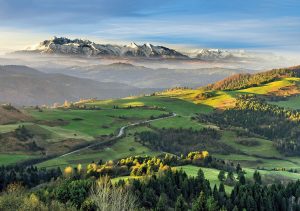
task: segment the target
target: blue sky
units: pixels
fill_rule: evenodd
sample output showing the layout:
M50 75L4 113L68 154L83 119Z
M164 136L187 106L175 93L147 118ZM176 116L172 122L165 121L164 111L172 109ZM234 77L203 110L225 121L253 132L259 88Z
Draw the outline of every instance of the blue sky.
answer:
M203 0L94 0L0 0L0 48L4 49L17 48L38 42L54 35L87 38L101 42L120 42L124 43L134 41L138 43L147 42L184 46L218 48L250 49L294 51L300 50L300 1L292 0Z

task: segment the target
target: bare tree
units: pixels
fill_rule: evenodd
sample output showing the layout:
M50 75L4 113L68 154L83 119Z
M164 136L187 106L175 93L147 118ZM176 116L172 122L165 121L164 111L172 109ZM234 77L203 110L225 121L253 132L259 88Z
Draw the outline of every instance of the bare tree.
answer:
M97 210L102 211L108 211L106 210L115 211L129 211L136 210L138 209L137 200L135 196L125 187L117 187L111 184L109 177L105 176L106 177L101 177L94 186L91 191L91 198L94 202L97 208Z

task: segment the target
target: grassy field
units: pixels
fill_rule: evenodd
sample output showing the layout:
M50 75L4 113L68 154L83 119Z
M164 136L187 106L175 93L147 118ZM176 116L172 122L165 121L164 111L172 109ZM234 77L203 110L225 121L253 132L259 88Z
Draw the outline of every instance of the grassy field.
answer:
M283 78L283 79L273 82L271 82L261 86L248 88L247 89L243 89L238 91L240 93L245 93L262 94L266 94L272 92L277 91L282 88L285 87L289 86L294 85L295 82L300 81L300 78Z
M192 102L201 106L208 108L207 111L212 111L213 108L218 108L220 109L233 107L235 103L235 97L240 94L249 94L249 93L261 95L270 93L278 91L283 88L293 85L300 81L300 78L284 78L277 81L268 83L264 85L239 90L231 91L214 91L214 96L207 99L203 99L201 100L196 97L206 91L202 88L198 89L176 89L164 91L160 95L165 97L169 97L176 98L187 101Z
M0 125L0 133L6 133L14 131L16 129L21 125L30 125L33 123L18 123L16 124L10 124L4 125Z
M219 170L210 168L196 167L198 166L189 165L185 165L187 166L181 166L176 168L181 169L184 171L190 176L197 176L197 173L199 169L200 168L202 169L204 173L206 178L209 180L212 187L216 184L217 186L221 183L218 179ZM273 179L292 180L297 180L300 178L300 174L299 173L295 173L284 171L276 171L258 170L262 176L262 178L266 180L266 182L270 181L273 177ZM243 169L246 173L246 175L245 175L247 179L252 180L255 169L247 168L243 168ZM227 186L225 185L226 192L227 191L231 191L233 187Z
M31 113L36 119L40 120L44 120L51 121L60 119L68 123L59 127L72 131L77 132L92 136L106 135L114 133L121 127L125 125L139 121L148 119L152 116L156 117L167 112L158 110L142 109L137 108L135 109L120 109L98 110L72 110L50 109L39 112L35 110L32 110Z
M222 138L223 142L232 147L243 152L244 154L263 157L275 157L282 158L282 156L276 149L273 145L272 141L264 139L258 138L241 138L237 137L235 133L231 131L223 131L222 134ZM241 144L245 142L249 144ZM250 144L253 143L252 145Z
M271 159L273 158L266 159L250 155L236 154L233 153L228 155L219 154L215 154L213 155L214 157L235 162L236 163L240 163L243 167L256 168L264 168L269 169L278 168L295 169L300 170L300 166L299 157L295 157L293 158L289 157L280 159Z
M217 108L225 108L233 106L237 95L246 93L265 94L280 90L281 88L293 85L300 80L299 78L286 78L257 87L233 91L213 91L213 97L201 101L198 96L206 90L202 89L174 89L165 91L154 96L131 97L113 100L102 100L85 103L86 106L97 106L103 110L97 110L43 109L43 112L33 109L28 109L27 112L35 118L34 122L24 123L30 131L43 137L47 142L59 142L68 139L74 139L82 141L93 141L95 137L103 135L115 135L122 126L135 122L144 120L171 112L177 113L178 117L151 122L151 126L158 128L191 128L198 130L212 125L206 125L190 119L197 113L208 113ZM222 131L222 142L231 147L237 150L234 154L223 155L218 153L214 156L225 159L240 162L243 166L253 168L259 167L272 168L277 167L296 168L300 168L300 158L286 158L280 154L269 140L258 138L238 138L233 131ZM96 151L85 151L62 158L54 159L40 164L40 166L63 166L76 164L78 162L85 164L95 160L113 160L132 155L147 153L150 155L154 152L134 141L132 136L135 130L148 130L148 127L138 127L127 131L127 137L120 140L111 147ZM295 109L299 107L300 97L293 97L286 101L277 102L278 105ZM10 132L17 128L20 124L0 125L0 133ZM132 146L136 150L128 151ZM244 142L251 143L248 145L242 143ZM119 109L112 109L117 106ZM251 145L252 142L257 144Z
M155 152L137 142L134 141L133 134L138 131L144 131L150 129L142 127L133 128L127 131L127 136L119 140L114 144L112 146L106 147L103 149L99 149L95 150L89 149L63 157L52 159L39 164L38 167L63 167L71 165L71 166L75 166L80 163L80 164L84 165L88 164L92 162L97 162L100 160L105 161L114 160L126 157L138 155L146 155L153 156L161 154L160 152Z
M289 172L285 171L274 171L262 170L258 170L263 177L269 176L270 177L278 178L290 180L298 180L300 178L300 174L298 173ZM243 168L246 172L246 178L251 179L253 178L253 174L255 170L250 168Z
M295 97L291 97L287 98L287 100L275 102L269 102L269 103L280 106L281 107L283 107L296 110L299 109L300 109L300 96L293 96Z
M28 155L22 154L0 154L0 165L8 165L13 164L18 162L23 161L34 158L35 156Z
M203 128L205 126L202 124L197 122L190 119L190 117L188 117L176 116L176 117L169 119L165 119L158 121L152 122L151 125L157 128L185 128L183 129L193 128L194 130L198 130Z
M213 185L217 185L218 188L220 184L220 182L218 179L219 170L210 168L199 167L191 165L186 165L184 166L180 166L176 167L177 170L181 169L186 172L189 176L193 176L193 177L197 176L198 170L201 168L203 171L206 179L208 179L212 188L215 186ZM234 188L233 187L225 185L225 189L227 193L232 192L230 191Z
M218 188L220 184L220 182L218 179L219 170L216 169L206 168L201 167L201 168L203 171L206 179L208 179L212 188L213 188L216 184ZM188 176L192 177L196 177L199 169L200 169L200 167L195 166L191 165L187 165L183 166L180 166L174 167L174 169L179 170L183 170ZM119 182L117 181L122 180L139 179L143 179L146 177L144 176L120 176L122 177L113 178L112 181L114 183ZM225 189L227 193L230 193L233 188L233 187L225 185Z
M160 108L165 109L170 112L173 112L183 116L191 116L195 114L196 113L205 113L209 112L213 109L212 108L195 104L192 102L186 101L181 99L171 98L168 96L147 96L143 97L133 97L114 100L97 101L95 102L85 104L88 105L99 106L102 108L112 108L113 106L117 106L121 108L130 106L135 107L145 106L152 107L156 107Z

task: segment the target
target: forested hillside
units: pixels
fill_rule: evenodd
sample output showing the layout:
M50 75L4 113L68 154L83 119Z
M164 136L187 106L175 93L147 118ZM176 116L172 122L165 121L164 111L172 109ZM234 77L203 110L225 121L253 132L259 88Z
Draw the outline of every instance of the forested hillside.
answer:
M294 67L288 68L276 69L265 72L254 74L240 74L234 75L218 82L208 86L207 87L208 90L212 89L213 90L235 90L242 89L250 87L254 87L268 83L279 79L283 77L299 77L300 75L300 66L296 66Z

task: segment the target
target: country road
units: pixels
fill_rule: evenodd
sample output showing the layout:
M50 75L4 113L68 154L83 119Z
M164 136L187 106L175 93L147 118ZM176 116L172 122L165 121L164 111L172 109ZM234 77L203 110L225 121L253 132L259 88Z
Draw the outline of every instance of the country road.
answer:
M176 117L177 115L176 113L172 113L172 115L171 116L163 117L158 118L134 123L121 127L117 136L116 136L109 141L111 141L121 137L125 134L125 130L129 127L135 126L160 120L165 119ZM64 157L84 150L102 144L102 143L103 142L99 143L92 144L88 146L83 147L79 149L66 153L58 157Z

